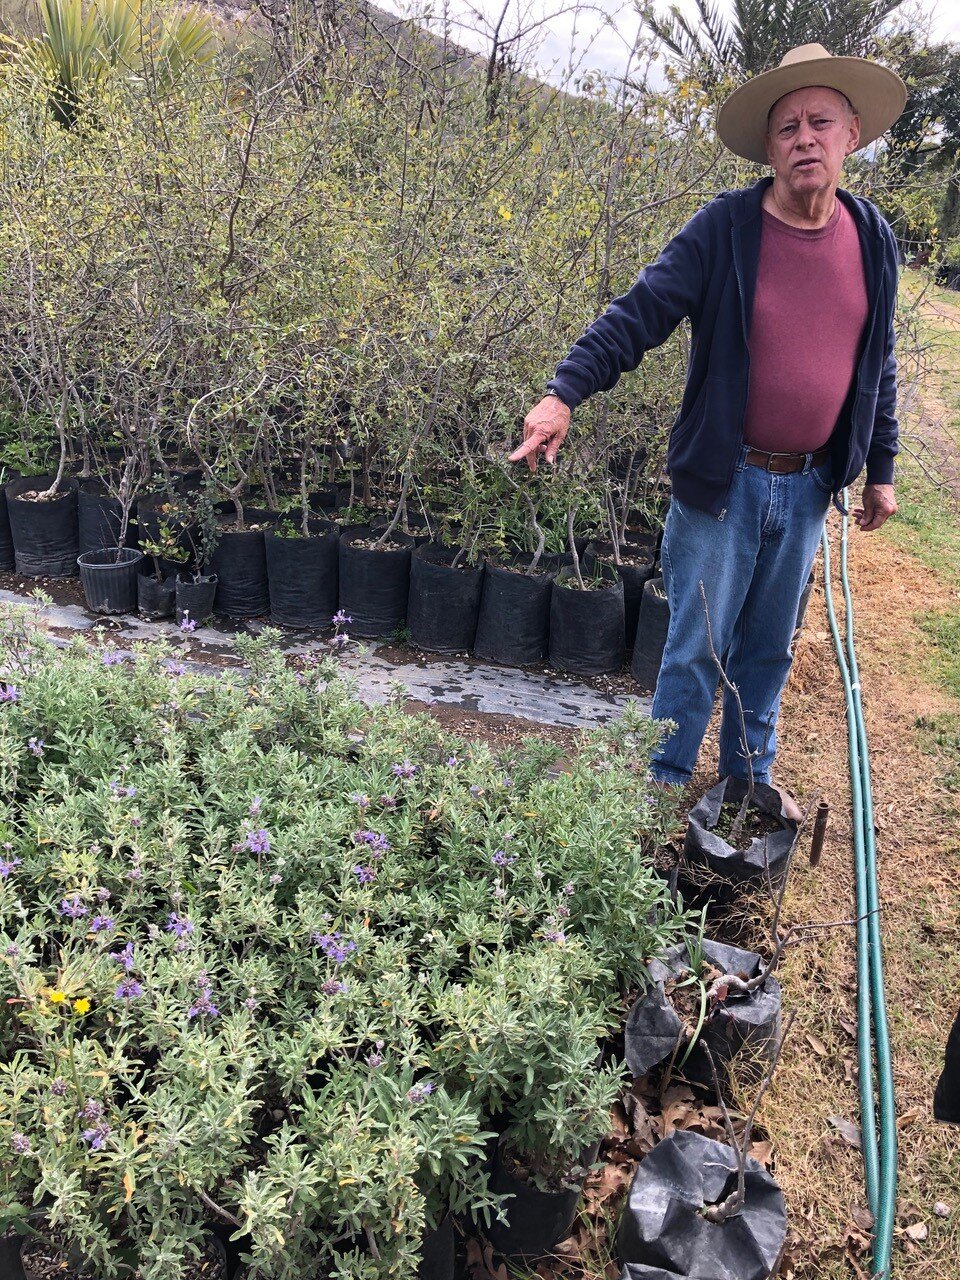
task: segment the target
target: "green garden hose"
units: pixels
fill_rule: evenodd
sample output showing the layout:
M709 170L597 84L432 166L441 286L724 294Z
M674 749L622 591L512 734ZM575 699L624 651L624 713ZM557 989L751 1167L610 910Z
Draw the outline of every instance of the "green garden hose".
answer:
M845 692L850 764L857 919L857 1011L859 1080L861 1103L861 1131L868 1204L874 1216L873 1274L882 1280L889 1280L897 1185L897 1138L893 1079L884 985L872 789L868 741L863 713L859 673L855 649L853 606L848 577L848 517L844 514L841 535L841 577L846 613L845 652L833 606L829 544L825 528L822 537L825 591L828 617ZM879 1108L879 1138L874 1091ZM849 504L844 491L844 507Z

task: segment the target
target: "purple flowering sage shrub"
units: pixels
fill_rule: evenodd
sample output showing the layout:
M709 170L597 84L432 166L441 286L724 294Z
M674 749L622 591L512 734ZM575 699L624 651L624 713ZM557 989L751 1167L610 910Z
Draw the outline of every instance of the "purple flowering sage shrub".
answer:
M23 610L0 612L0 642L17 695L0 704L0 1198L13 1225L31 1211L54 1218L104 1280L120 1275L118 1259L135 1251L144 1280L168 1280L210 1218L231 1225L263 1280L324 1273L374 1280L416 1275L422 1239L451 1209L498 1215L484 1157L505 1114L509 1152L544 1186L565 1178L602 1131L620 1080L616 1067L595 1070L599 1040L616 1027L620 994L643 983L644 960L678 939L684 927L649 864L665 818L641 768L657 732L638 714L589 735L558 778L546 774L556 752L532 741L498 757L487 746L456 741L429 718L360 703L329 660L297 671L268 631L240 643L247 671L200 677L173 663L165 644L137 645L125 663L104 663L98 645L85 638L55 650Z

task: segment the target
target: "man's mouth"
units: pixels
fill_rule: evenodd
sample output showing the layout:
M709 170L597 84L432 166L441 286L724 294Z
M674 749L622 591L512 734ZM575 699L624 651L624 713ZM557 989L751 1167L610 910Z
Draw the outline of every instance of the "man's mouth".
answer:
M819 159L813 158L809 158L797 162L794 166L795 169L805 169L810 168L820 163Z

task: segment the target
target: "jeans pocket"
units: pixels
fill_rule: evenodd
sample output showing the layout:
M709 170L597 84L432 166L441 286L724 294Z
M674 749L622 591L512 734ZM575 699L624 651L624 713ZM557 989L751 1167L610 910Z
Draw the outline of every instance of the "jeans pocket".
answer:
M818 488L823 492L828 494L833 492L833 467L832 460L829 460L817 467L811 468L810 474Z

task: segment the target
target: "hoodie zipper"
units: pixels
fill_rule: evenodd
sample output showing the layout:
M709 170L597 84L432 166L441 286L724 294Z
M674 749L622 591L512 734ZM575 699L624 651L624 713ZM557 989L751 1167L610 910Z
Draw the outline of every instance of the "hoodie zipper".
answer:
M750 360L745 305L745 293L736 238L738 224L734 223L731 227L731 239L732 253L739 294L741 320L747 363L747 379L749 384ZM723 507L719 514L718 519L722 521L728 508ZM728 494L733 475L732 469L728 479L726 491ZM741 424L741 430L737 448L742 445L743 430Z

